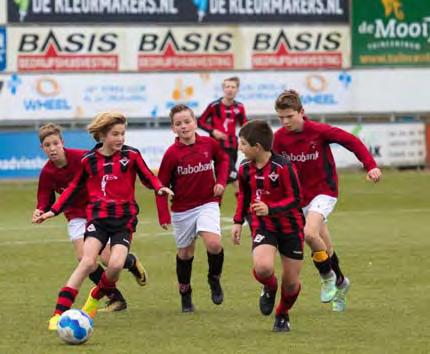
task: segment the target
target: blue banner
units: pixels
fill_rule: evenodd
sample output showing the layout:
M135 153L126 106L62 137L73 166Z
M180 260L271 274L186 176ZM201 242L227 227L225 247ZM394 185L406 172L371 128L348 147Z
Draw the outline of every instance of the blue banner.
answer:
M7 43L6 28L2 26L0 28L0 71L4 71L6 68Z
M41 169L47 161L47 159L40 145L37 132L8 132L0 133L0 179L29 178L33 178L38 177ZM95 142L89 134L85 131L72 131L68 132L64 132L63 135L66 147L85 149L89 149L93 147Z

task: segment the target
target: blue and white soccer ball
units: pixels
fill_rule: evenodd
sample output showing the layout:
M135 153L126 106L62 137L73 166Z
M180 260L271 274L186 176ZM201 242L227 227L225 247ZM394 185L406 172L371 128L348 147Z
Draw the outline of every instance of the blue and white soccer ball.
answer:
M93 332L93 321L84 311L77 309L71 309L64 312L59 319L57 328L57 332L60 338L65 342L69 344L81 344L87 341Z

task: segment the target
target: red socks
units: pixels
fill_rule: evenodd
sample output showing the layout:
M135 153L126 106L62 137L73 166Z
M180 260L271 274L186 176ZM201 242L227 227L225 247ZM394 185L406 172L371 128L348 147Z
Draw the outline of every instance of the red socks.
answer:
M54 311L54 315L56 314L60 314L60 315L64 312L70 309L73 304L78 293L78 289L71 288L66 286L66 287L61 288L58 297L55 310Z

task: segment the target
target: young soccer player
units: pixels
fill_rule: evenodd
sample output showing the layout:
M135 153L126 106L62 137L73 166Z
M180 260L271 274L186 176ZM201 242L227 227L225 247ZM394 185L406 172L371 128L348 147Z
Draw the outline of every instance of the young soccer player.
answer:
M335 163L330 148L330 143L337 143L353 152L362 163L367 171L367 180L377 182L381 179L381 172L373 158L363 143L353 135L333 126L311 121L304 114L304 110L298 93L291 89L282 93L276 100L275 108L281 122L282 126L275 134L274 141L274 150L293 162L296 167L303 190L303 210L306 216L305 239L312 251L312 257L322 279L321 296L321 302L332 302L332 311L344 311L346 302L346 296L350 286L348 278L344 276L340 268L338 256L334 250L327 224L328 217L334 208L338 197L338 181Z
M137 224L137 214L139 210L134 195L136 174L140 178L143 184L159 193L172 193L169 189L162 186L146 165L137 149L124 145L126 126L126 118L120 113L103 113L96 116L87 129L98 143L91 151L85 154L81 161L79 170L70 184L64 191L49 211L34 219L34 223L40 223L62 212L82 188L86 188L89 200L86 210L86 216L87 220L82 258L66 284L60 291L54 313L49 322L49 330L55 330L61 313L69 309L73 304L83 280L97 268L96 258L110 240L111 252L107 268L102 274L97 286L92 289L83 309L91 316L95 316L100 300L103 296L112 294L127 257L133 233Z
M182 312L194 312L194 306L192 300L191 274L197 235L202 239L207 250L208 264L208 281L211 291L211 296L213 303L218 305L223 302L223 292L220 282L224 257L221 241L220 214L219 203L227 181L228 165L228 157L214 139L196 134L197 124L193 111L185 105L177 105L170 110L170 117L173 131L177 136L175 141L164 154L159 171L158 177L163 185L172 187L174 194L171 205L173 226L177 249L176 264L176 269L182 308ZM160 225L166 230L171 221L166 197L157 199L164 205L158 208Z
M33 221L42 214L50 209L56 198L56 193L61 194L63 190L67 187L72 180L75 174L80 168L80 161L85 152L84 150L72 149L65 148L61 127L53 123L49 123L42 126L39 130L39 139L41 143L41 147L48 158L48 162L43 167L40 174L37 195L37 206L33 213ZM68 222L68 231L69 237L73 245L78 262L81 260L83 252L84 236L86 220L85 210L88 202L88 195L85 189L81 189L73 200L64 211L65 216ZM125 264L125 268L129 269L135 277L138 284L142 286L146 284L147 277L145 270L137 257L132 254L128 254ZM127 308L127 304L124 298L117 288L111 295L105 309L100 309L106 312L119 311L123 310ZM104 269L100 264L97 269L88 276L96 285L99 281ZM105 248L101 255L102 262L107 265L110 253L109 248Z
M198 126L209 133L213 137L219 141L222 147L229 156L229 173L227 182L232 184L237 195L238 191L237 172L236 168L237 156L238 142L236 134L236 125L243 126L247 120L244 105L235 100L240 85L240 81L238 77L231 77L225 79L222 84L224 94L223 97L209 104L201 116L198 121Z
M259 120L252 120L242 127L239 133L239 148L246 158L241 164L239 171L239 194L232 232L232 239L235 244L240 244L242 225L247 214L251 214L252 243L253 255L253 272L255 279L263 285L260 301L260 310L263 315L271 315L274 306L278 284L275 274L275 260L277 251L279 251L282 265L281 298L277 307L273 331L278 332L286 332L290 331L289 313L299 294L301 286L299 277L303 261L303 216L300 206L301 197L300 186L296 173L290 162L281 156L271 152L273 137L273 133L267 122Z

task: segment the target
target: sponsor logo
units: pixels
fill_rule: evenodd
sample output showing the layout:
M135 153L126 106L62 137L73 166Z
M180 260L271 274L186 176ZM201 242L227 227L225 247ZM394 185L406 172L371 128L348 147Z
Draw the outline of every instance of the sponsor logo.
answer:
M293 162L300 162L313 161L317 160L319 156L319 152L317 151L313 152L315 153L310 153L306 154L302 152L301 154L296 154L283 152L282 155L290 161Z
M91 224L87 227L87 231L89 232L93 232L97 230L96 229L94 225L95 224Z
M159 33L145 33L141 35L139 46L138 65L138 71L158 71L162 70L166 71L187 70L215 70L232 69L234 66L234 58L231 51L233 34L228 32L213 33L211 32L188 32L181 34L174 34L174 32L169 30L164 36Z
M213 170L213 166L212 162L207 163L203 164L200 161L199 164L193 166L189 164L186 166L178 166L177 169L177 173L180 175L185 175L192 174Z
M274 182L279 178L279 175L274 172L273 172L267 176Z
M103 175L101 182L101 189L103 193L104 196L106 196L106 188L109 181L113 181L118 179L118 177L110 174L111 175Z
M7 86L11 95L16 95L17 92L19 87L22 83L22 81L20 77L16 74L12 74L10 78L7 82Z
M123 240L125 243L130 244L130 241L124 238L123 239Z
M300 255L303 254L303 253L304 252L300 251L293 250L292 253Z
M306 68L313 67L336 68L342 67L342 53L340 48L342 39L342 33L335 31L328 32L320 31L307 31L299 32L293 35L284 30L280 30L278 33L268 32L260 32L255 35L253 44L252 65L254 69L285 68Z
M37 33L23 33L19 39L17 61L17 69L20 71L81 71L118 71L118 54L112 54L117 47L117 34L108 32L106 33L98 33L78 32L66 34L60 33L56 33L52 30L45 34Z
M305 85L309 92L301 96L302 102L304 104L329 105L335 105L338 103L336 99L334 94L328 91L328 82L325 76L321 74L311 74L306 76L305 81Z
M261 243L265 238L265 236L260 234L257 234L254 239L254 243Z
M185 84L181 78L176 79L174 88L171 93L172 100L166 101L166 108L169 109L178 104L184 104L193 109L198 108L199 102L195 98L194 86Z

